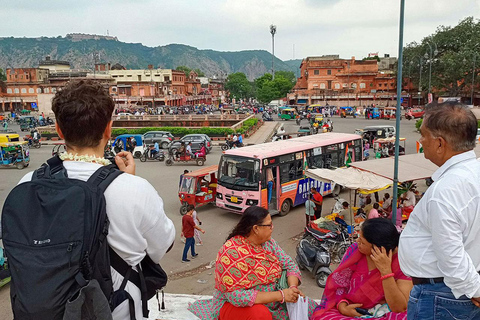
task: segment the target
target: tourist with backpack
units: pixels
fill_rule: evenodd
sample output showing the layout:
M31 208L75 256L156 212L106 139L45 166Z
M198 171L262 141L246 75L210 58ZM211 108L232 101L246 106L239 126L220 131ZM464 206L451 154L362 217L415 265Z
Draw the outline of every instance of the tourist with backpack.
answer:
M53 97L52 108L56 118L56 130L66 144L66 152L50 159L39 169L26 175L7 197L2 212L3 242L12 274L10 291L14 319L101 319L128 320L148 317L147 300L166 284L166 275L158 263L173 244L175 233L173 223L166 215L163 208L163 201L151 184L144 179L135 176L135 164L132 155L127 152L121 152L116 155L114 164L103 158L104 148L111 136L113 100L101 84L91 80L71 81Z

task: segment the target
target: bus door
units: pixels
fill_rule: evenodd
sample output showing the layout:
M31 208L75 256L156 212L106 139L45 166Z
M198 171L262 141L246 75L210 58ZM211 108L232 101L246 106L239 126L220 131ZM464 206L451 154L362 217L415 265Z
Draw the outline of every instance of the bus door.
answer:
M263 167L262 172L261 194L262 194L261 202L261 206L270 210L277 210L278 204L278 198L279 194L278 193L281 187L280 182L278 178L278 166L274 165L274 166ZM271 173L273 177L273 185L269 186L267 178Z

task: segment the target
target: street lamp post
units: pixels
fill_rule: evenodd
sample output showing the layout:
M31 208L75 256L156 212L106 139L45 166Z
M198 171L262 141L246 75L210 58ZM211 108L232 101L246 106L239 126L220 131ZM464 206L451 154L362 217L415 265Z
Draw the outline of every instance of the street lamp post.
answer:
M272 78L273 80L275 76L274 65L274 37L276 33L276 26L272 24L271 26L270 24L270 32L272 36Z
M429 61L429 85L428 92L430 95L431 91L431 77L432 69L433 57L434 57L438 54L437 45L433 42L432 42L435 47L435 49L434 51L432 46L428 41L427 44L428 45L430 50L430 54L426 53L425 54L425 58L427 59L429 58L428 63Z
M421 81L422 77L422 64L423 60L421 56L419 59L419 84L418 88L419 92L418 101L418 105L420 105L420 101L422 93Z

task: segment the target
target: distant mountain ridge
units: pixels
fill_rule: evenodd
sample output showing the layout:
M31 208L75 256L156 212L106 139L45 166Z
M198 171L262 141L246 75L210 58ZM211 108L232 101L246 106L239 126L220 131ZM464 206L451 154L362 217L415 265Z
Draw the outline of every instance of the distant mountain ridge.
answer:
M0 40L0 68L37 67L39 62L49 55L51 59L69 61L74 69L93 69L95 52L99 54L96 62L104 62L113 64L118 63L129 69L146 69L150 64L155 67L171 69L183 65L193 69L198 68L210 77L221 77L234 72L244 72L250 81L271 70L271 53L264 50L249 50L233 52L225 52L210 50L201 50L190 46L179 44L172 44L155 47L148 47L138 43L128 43L103 39L89 39L73 41L71 37L55 37L24 38L4 37ZM287 63L275 57L275 70L290 71L297 73L300 63L290 59Z

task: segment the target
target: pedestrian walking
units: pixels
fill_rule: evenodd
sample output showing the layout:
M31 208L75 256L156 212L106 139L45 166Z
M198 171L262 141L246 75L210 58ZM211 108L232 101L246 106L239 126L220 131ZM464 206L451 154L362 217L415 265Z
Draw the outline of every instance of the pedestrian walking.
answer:
M201 233L200 230L196 229L194 229L194 237L196 241L196 245L203 245L203 243L200 234ZM193 219L194 221L196 226L200 226L202 223L199 218L197 213L195 209L193 212Z
M312 200L315 204L315 214L314 212L315 219L319 219L321 216L323 201L323 197L313 186L311 189L312 196Z
M195 251L195 245L194 230L196 229L205 234L205 231L196 225L193 218L193 212L195 211L195 207L191 204L187 206L187 213L182 218L182 233L186 239L185 246L183 252L182 258L182 262L191 262L187 257L187 253L190 248L192 259L196 258L199 255Z
M312 198L312 194L309 194L308 197L307 201L305 203L306 211L305 216L306 214L306 226L308 227L310 223L310 221L314 220L315 212L315 203L311 200Z
M441 104L428 105L420 129L421 135L420 142L423 146L425 158L439 167L431 177L434 182L427 190L412 212L407 225L400 238L399 251L399 260L402 271L412 278L413 285L408 305L408 319L480 319L480 252L478 245L480 237L480 165L473 150L476 145L477 119L469 109L458 103L449 102Z

